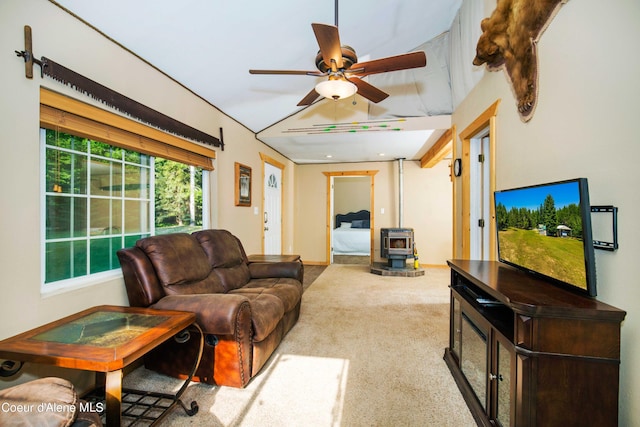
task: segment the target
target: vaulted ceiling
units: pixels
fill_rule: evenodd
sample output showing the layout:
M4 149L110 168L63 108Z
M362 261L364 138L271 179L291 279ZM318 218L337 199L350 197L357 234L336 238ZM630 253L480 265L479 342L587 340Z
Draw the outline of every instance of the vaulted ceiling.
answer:
M427 66L422 69L399 71L368 77L369 82L392 95L375 106L359 95L339 101L320 99L308 107L298 107L297 103L319 82L326 78L298 75L250 75L248 69L314 70L318 44L310 23L336 24L336 0L320 0L306 2L295 0L277 0L252 2L208 0L52 0L183 85L255 133L257 138L297 163L366 161L397 158L418 159L427 151L441 133L450 126L450 112L425 108L425 99L433 99L450 90L446 81L438 83L439 88L423 84L434 63L427 49ZM462 0L343 0L338 7L338 24L341 42L354 48L360 62L401 54L419 49L448 31Z

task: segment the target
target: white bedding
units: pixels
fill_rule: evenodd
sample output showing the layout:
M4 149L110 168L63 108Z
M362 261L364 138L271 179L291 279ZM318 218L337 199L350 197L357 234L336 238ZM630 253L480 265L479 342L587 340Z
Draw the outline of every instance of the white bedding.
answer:
M334 254L343 255L370 255L370 228L346 228L342 227L333 230L333 248Z

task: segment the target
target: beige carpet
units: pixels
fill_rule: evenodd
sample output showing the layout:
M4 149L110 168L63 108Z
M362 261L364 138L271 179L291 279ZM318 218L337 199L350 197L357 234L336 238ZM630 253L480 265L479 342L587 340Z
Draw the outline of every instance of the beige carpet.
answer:
M258 376L244 389L191 384L183 396L185 401L196 400L200 409L198 414L189 418L179 407L164 420L163 425L254 426L475 426L474 422L442 358L448 339L448 269L427 269L425 276L413 278L385 277L369 273L369 267L360 265L330 265L304 293L300 320L289 333ZM177 381L140 368L124 378L126 384L155 389L175 390L180 386Z

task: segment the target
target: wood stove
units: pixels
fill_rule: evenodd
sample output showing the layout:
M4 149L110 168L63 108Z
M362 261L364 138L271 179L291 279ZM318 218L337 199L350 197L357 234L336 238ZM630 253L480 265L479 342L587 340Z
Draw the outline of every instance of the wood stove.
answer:
M414 234L412 228L381 228L380 251L380 256L388 259L388 268L397 268L402 269L406 268L406 259L414 257Z

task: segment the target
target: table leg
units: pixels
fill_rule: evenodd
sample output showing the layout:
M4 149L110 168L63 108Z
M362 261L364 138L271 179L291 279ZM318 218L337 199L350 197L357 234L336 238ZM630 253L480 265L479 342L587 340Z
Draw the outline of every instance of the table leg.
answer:
M122 387L122 370L118 370L106 372L105 390L106 410L106 423L107 427L118 427L121 425Z
M162 420L176 405L180 405L188 416L193 416L198 412L199 408L196 402L192 401L189 407L181 400L182 395L186 390L197 370L201 359L204 347L204 334L198 323L192 325L200 337L198 353L190 373L179 390L174 394L161 393L127 388L122 389L125 399L125 407L132 405L124 410L123 418L132 418L138 420L153 421L149 426L154 426ZM154 417L148 413L152 410L162 410L160 415ZM131 409L136 407L140 409L139 414L135 415L131 414ZM136 421L130 425L134 425Z

